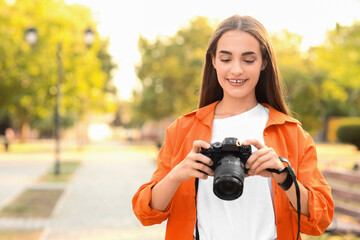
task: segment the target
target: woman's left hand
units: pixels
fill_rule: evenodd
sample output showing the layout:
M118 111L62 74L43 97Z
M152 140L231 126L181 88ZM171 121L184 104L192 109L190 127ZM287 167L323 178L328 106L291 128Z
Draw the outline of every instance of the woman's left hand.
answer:
M253 139L251 140L246 140L242 145L254 145L257 149L249 158L246 163L246 168L249 169L247 176L251 176L258 175L265 177L274 177L278 182L282 183L286 178L286 174L278 174L267 171L266 169L269 168L280 170L285 169L274 149L262 144L257 140Z

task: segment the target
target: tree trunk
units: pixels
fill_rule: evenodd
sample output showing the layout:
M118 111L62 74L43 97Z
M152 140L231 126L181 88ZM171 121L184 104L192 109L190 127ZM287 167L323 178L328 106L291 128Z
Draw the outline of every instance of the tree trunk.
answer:
M23 122L21 126L21 136L20 143L26 143L27 141L28 135L29 137L30 127L28 122Z
M327 137L328 133L328 125L329 117L327 116L323 116L322 120L323 124L323 128L320 136L320 141L323 142L327 142L328 138L327 140L328 135Z

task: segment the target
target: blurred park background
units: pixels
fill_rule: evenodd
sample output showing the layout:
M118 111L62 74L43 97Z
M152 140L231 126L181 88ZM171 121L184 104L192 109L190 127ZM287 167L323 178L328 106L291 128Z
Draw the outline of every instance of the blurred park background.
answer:
M133 166L128 172L129 179L117 179L123 184L127 202L123 207L130 220L117 219L131 224L131 234L115 235L95 239L159 239L163 230L143 230L131 214L131 197L140 185L149 179L154 168L154 157L163 139L166 127L180 115L196 109L205 53L210 35L219 22L233 14L252 15L263 23L271 35L282 77L286 83L290 104L295 117L301 121L304 128L316 139L319 155L319 166L323 169L329 168L356 169L359 163L360 129L360 0L286 1L224 1L218 2L204 1L190 2L152 1L138 0L127 3L119 1L43 0L0 0L0 161L4 176L8 174L6 167L23 166L30 163L41 167L17 186L18 191L4 192L7 201L0 202L0 209L20 195L23 189L45 173L48 166L51 170L55 159L55 173L60 176L69 166L59 169L61 162L76 162L77 169L73 173L93 167L97 169L100 160L125 168ZM33 238L16 237L16 233L2 232L0 220L0 239L37 239L41 234L37 232ZM87 237L47 238L42 235L42 239L91 239ZM69 179L61 180L65 185L53 185L58 189L73 182ZM145 232L147 237L138 235L137 230ZM136 173L140 168L143 175L140 179ZM103 190L110 187L102 184ZM5 185L4 180L0 178L0 183ZM47 228L40 224L40 229Z

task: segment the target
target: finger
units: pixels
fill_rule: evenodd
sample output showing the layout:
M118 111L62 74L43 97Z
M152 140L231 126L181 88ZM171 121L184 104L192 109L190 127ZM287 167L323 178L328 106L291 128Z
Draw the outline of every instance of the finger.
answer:
M193 158L197 160L195 161L202 162L200 163L204 164L208 166L212 166L213 165L213 161L208 157L200 153L195 153L193 156L195 157Z
M214 174L213 170L208 166L204 164L200 163L196 163L198 164L194 167L199 171L201 171L201 172L206 174L207 175L213 176Z
M258 149L264 148L266 146L264 145L257 140L255 139L250 139L245 141L244 140L243 145L252 145Z
M197 152L202 148L206 149L210 148L210 144L204 141L200 140L195 140L193 143L193 152Z
M268 175L270 175L272 174L265 169L272 168L273 168L273 164L269 161L266 161L262 163L254 169L254 171L250 174L255 175L259 175L261 172L266 171Z
M280 162L276 154L272 153L259 157L257 160L253 165L251 171L251 173L256 175L260 173L262 171L271 168L269 169L274 169L281 170L284 168L283 164Z
M200 153L196 152L190 152L187 157L188 160L192 162L198 162L205 165L210 166L214 165L213 164L213 161L208 157Z
M205 180L208 178L208 174L207 174L204 172L198 170L194 170L192 176L193 174L193 177Z
M245 166L246 168L250 169L256 160L260 155L259 154L259 150L256 151L250 155L250 156L247 160Z
M251 167L249 171L251 175L256 175L260 172L266 169L266 168L270 168L272 164L271 161L271 156L265 155L266 156L262 156L255 161ZM265 168L262 167L266 166L265 167Z
M255 164L255 167L257 162L261 163L263 158L268 159L274 158L275 160L277 157L277 156L275 152L272 148L269 148L265 146L265 147L256 151L252 154L248 160L249 164L249 167L254 167L251 165Z

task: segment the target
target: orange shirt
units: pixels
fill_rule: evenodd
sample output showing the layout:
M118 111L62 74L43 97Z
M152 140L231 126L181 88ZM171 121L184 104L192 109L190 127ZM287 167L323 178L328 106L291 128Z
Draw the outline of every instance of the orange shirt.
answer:
M194 227L196 219L196 202L195 177L181 183L164 213L150 208L151 188L160 181L180 162L184 159L191 150L194 140L202 140L210 143L216 102L178 118L167 130L164 144L158 155L158 165L149 183L142 185L134 196L132 201L134 213L143 225L151 225L160 223L167 219L166 239L173 240L177 239L182 240L193 240ZM321 235L332 221L334 209L330 188L317 167L317 158L315 145L310 135L301 128L301 124L296 120L276 110L267 104L262 104L269 109L269 119L263 133L266 146L273 148L279 157L283 157L289 160L299 181L309 190L309 200L308 204L310 216L301 215L301 232L310 235ZM272 183L274 195L274 205L278 240L296 239L297 229L297 213L290 203L286 194L273 178Z

